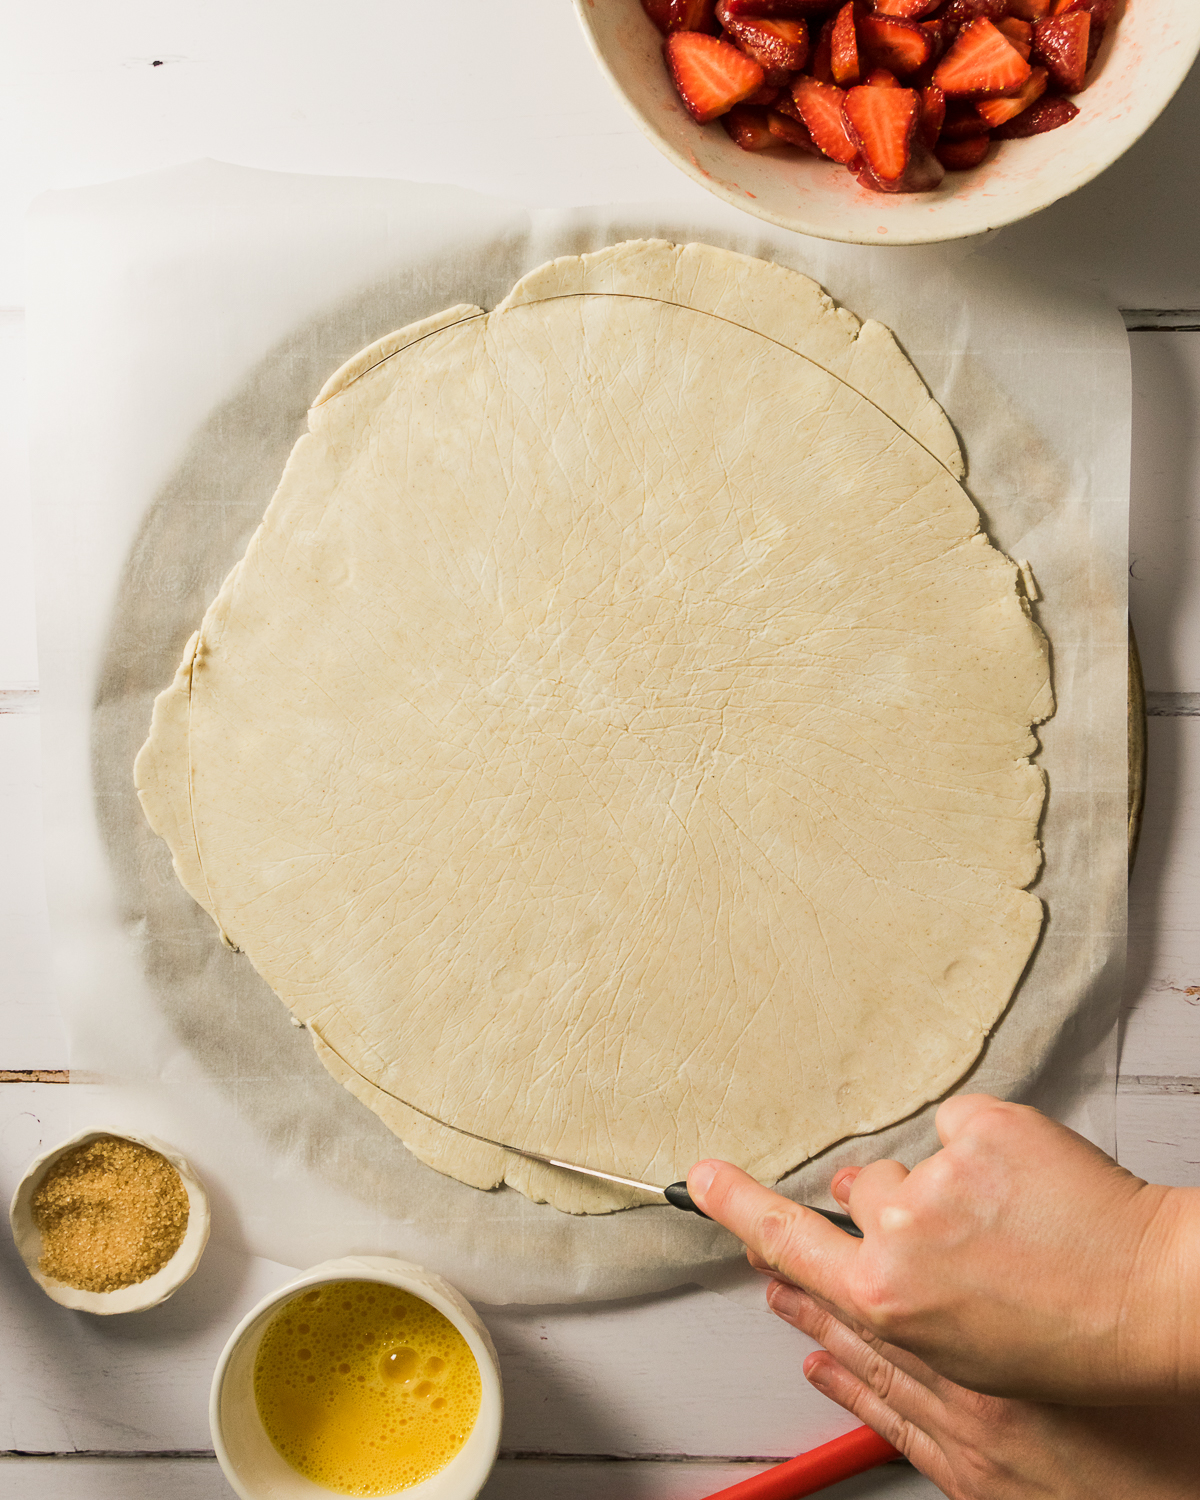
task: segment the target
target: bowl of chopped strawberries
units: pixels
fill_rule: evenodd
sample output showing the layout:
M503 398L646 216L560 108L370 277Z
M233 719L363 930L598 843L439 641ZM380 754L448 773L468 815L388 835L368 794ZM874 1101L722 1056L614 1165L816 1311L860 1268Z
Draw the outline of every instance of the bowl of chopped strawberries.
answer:
M682 171L718 196L764 219L804 234L855 243L919 244L970 236L1026 217L1087 183L1135 142L1168 103L1200 51L1200 0L574 0L583 29L602 68L646 134Z

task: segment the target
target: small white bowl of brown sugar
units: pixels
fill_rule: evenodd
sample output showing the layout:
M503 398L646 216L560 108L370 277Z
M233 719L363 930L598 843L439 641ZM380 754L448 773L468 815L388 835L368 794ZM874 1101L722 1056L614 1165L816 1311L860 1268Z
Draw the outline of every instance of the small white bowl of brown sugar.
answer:
M162 1141L93 1130L78 1134L34 1161L18 1187L9 1210L15 1243L32 1277L53 1300L69 1308L101 1315L148 1310L170 1297L195 1271L208 1238L210 1219L206 1190L187 1162Z

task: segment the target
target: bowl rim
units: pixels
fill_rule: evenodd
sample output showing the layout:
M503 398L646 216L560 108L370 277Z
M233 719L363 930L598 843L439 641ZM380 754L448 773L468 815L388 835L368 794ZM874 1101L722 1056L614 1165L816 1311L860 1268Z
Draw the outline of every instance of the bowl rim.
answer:
M743 212L791 232L840 243L879 246L885 248L935 244L980 236L1032 216L1092 181L1128 151L1168 106L1200 54L1200 6L1193 20L1193 34L1175 51L1174 62L1163 69L1163 90L1137 108L1130 109L1119 146L1113 152L1101 152L1078 170L1047 183L1045 193L1012 209L991 207L980 223L958 227L921 230L890 229L885 239L870 231L820 225L805 221L802 214L781 215L756 199L749 200L703 170L698 163L675 148L633 102L609 62L595 32L590 13L608 0L571 0L588 45L604 76L644 135L680 171L711 194ZM1112 45L1111 33L1105 49Z
M270 1500L274 1489L249 1488L225 1442L222 1398L228 1369L243 1341L265 1323L267 1316L307 1287L342 1280L370 1280L401 1287L441 1312L462 1335L476 1360L481 1379L481 1408L470 1436L482 1428L485 1437L477 1462L463 1476L463 1483L452 1500L474 1500L492 1472L499 1449L503 1411L503 1390L498 1357L490 1336L473 1306L446 1279L415 1264L391 1256L346 1256L319 1263L263 1297L241 1318L225 1343L214 1370L209 1397L209 1422L216 1458L228 1483L242 1500ZM425 1487L446 1473L448 1465L420 1483L395 1494L420 1500ZM334 1494L297 1475L298 1480L311 1485L313 1496Z
M195 1273L209 1237L211 1220L208 1192L188 1161L173 1146L156 1137L143 1136L116 1129L92 1127L79 1132L33 1159L19 1182L10 1203L9 1218L14 1242L31 1277L51 1300L67 1308L103 1316L150 1310L170 1297ZM106 1292L88 1291L44 1275L39 1266L43 1240L32 1216L32 1196L51 1167L74 1148L102 1138L127 1141L147 1147L164 1157L179 1174L188 1196L189 1214L185 1235L174 1255L151 1278Z

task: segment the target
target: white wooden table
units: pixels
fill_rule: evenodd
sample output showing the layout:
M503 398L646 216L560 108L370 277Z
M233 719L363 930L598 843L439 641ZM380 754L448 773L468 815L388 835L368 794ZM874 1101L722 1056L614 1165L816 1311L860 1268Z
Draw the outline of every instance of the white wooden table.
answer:
M259 1L122 0L113 8L66 0L11 16L5 45L0 195L0 679L0 1189L7 1194L37 1148L64 1135L66 1043L51 984L49 933L41 882L39 732L30 527L22 426L23 322L22 215L37 192L123 176L203 156L280 170L448 181L540 205L703 197L644 142L594 69L565 0L459 0L453 8L413 0ZM1130 898L1130 946L1118 1114L1121 1160L1158 1181L1200 1184L1200 259L1200 74L1194 72L1162 119L1120 164L1071 199L1001 234L1014 263L1050 267L1099 287L1127 313L1135 379L1130 591L1149 699L1149 786L1142 843ZM692 1500L851 1425L833 1407L821 1432L794 1417L805 1343L767 1315L691 1290L638 1303L571 1309L507 1309L488 1314L504 1365L508 1404L502 1460L487 1497ZM197 1500L230 1494L209 1451L205 1395L214 1358L236 1316L287 1272L215 1245L186 1291L146 1320L90 1320L50 1305L27 1278L6 1235L0 1237L0 1496L33 1500ZM934 1494L912 1471L896 1465L838 1488L841 1498Z

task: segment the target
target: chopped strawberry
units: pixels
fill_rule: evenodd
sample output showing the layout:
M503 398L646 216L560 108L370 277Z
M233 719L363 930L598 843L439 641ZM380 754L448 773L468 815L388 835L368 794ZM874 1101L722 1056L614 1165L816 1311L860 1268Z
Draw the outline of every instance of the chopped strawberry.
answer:
M884 68L875 68L863 79L865 86L892 88L900 87L899 82L893 73Z
M1034 68L1028 81L1016 96L980 100L974 107L978 114L986 123L989 128L995 128L1014 118L1040 98L1045 91L1048 83L1048 72L1042 68Z
M747 97L744 103L751 106L760 107L774 106L784 91L783 86L764 83L764 85Z
M1020 89L1028 79L1031 68L1005 36L985 17L966 25L935 71L934 81L947 95L973 93L1006 94Z
M1055 15L1085 10L1089 12L1094 25L1105 26L1111 20L1116 10L1117 0L1057 0L1051 12ZM1010 10L1017 14L1015 0L1010 0Z
M715 16L716 0L673 0L672 9L672 29L714 33L717 29Z
M941 12L941 17L961 26L983 17L994 21L1002 18L1008 13L1008 0L950 0Z
M1034 62L1045 66L1054 84L1067 93L1077 93L1084 87L1088 58L1088 44L1091 25L1091 15L1085 11L1077 11L1050 17L1034 25L1032 55Z
M994 139L1001 140L1023 138L1047 132L1070 122L1080 113L1078 107L1065 98L1044 96L1031 107L996 129Z
M844 88L856 85L861 77L860 63L855 23L855 0L848 0L840 8L835 18L831 36L831 67L834 80L837 85Z
M921 32L929 39L932 60L937 61L941 58L958 35L959 27L957 23L940 18L919 23Z
M804 125L786 114L771 109L768 113L768 129L778 142L794 146L816 156L821 155Z
M898 19L917 20L927 15L938 7L942 0L871 0L872 9L875 14Z
M1103 23L1097 22L1093 15L1090 28L1086 68L1091 69L1102 44L1106 31L1106 27Z
M935 85L930 85L921 91L921 109L918 125L918 136L928 148L932 149L937 143L946 114L946 99L942 90Z
M1039 20L1050 14L1053 7L1054 0L1008 0L1008 11L1010 16L1031 22Z
M834 84L832 65L832 37L835 19L831 17L824 23L813 51L810 67L810 74L822 83Z
M885 183L895 183L903 176L910 160L912 139L920 111L919 98L915 91L907 89L881 89L862 86L849 89L842 105L849 133L874 177Z
M764 82L763 70L760 65L732 45L699 32L679 31L668 35L664 44L667 65L678 92L689 112L699 123L708 123L757 91Z
M790 91L783 90L773 105L772 112L782 113L796 122L803 124L803 116Z
M910 22L868 15L859 22L860 45L873 66L884 67L901 77L911 74L924 65L930 58L932 50L930 39L921 26Z
M969 169L978 166L987 154L991 145L990 136L984 135L956 141L941 140L935 150L936 157L946 169L952 171Z
M957 99L948 101L941 134L941 139L954 141L978 137L988 133L989 127L978 111L977 104L970 102Z
M751 17L786 18L806 17L821 12L828 12L832 0L726 0L730 15Z
M808 130L815 144L823 154L838 162L849 163L857 157L857 149L847 130L843 112L844 93L834 85L823 83L814 78L803 75L793 84L792 97L800 112L802 121Z
M1116 10L1117 0L1059 0L1052 11L1055 16L1079 11L1087 11L1090 15L1091 23L1088 46L1087 69L1091 69L1104 38L1107 27Z
M918 137L914 136L908 165L900 178L893 181L879 179L865 162L860 162L857 168L851 167L861 185L875 191L890 193L904 193L927 192L939 186L945 175L944 168L934 155Z
M1029 61L1032 44L1032 24L1015 18L1007 18L996 23L997 27L1020 53L1025 60Z
M641 0L643 10L661 33L666 34L670 28L674 5L672 0Z
M716 0L642 0L643 9L660 31L667 34L681 30L711 33L716 30L715 21Z
M774 69L790 73L800 71L807 61L809 53L809 37L805 20L775 20L742 17L729 13L726 0L721 0L715 13L730 34L730 38L759 63L769 75Z
M721 118L721 123L729 135L740 148L747 151L758 151L777 145L777 138L768 130L767 114L765 110L752 108L744 104L739 104L727 111Z

